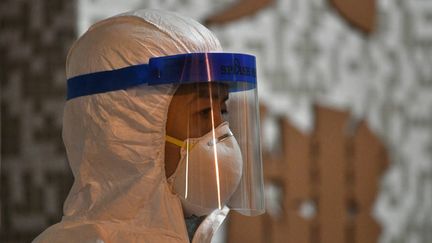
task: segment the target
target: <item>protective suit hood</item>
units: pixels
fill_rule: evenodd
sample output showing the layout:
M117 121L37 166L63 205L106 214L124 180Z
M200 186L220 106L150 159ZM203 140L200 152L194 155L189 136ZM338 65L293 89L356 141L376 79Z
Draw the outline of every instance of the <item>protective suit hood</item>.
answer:
M67 101L64 111L63 128L63 136L68 158L75 180L71 190L64 204L64 215L61 222L48 228L33 242L189 242L180 201L172 191L166 180L164 164L165 129L168 109L172 97L177 87L171 84L152 86L142 85L133 88L81 97ZM170 55L181 53L222 51L219 42L211 32L195 21L175 14L158 10L138 10L110 18L93 25L71 48L67 58L66 69L67 78L83 74L116 69L132 65L147 63L150 57ZM221 210L217 210L207 217L198 230L192 242L210 242L213 231L220 225L229 210L225 207Z

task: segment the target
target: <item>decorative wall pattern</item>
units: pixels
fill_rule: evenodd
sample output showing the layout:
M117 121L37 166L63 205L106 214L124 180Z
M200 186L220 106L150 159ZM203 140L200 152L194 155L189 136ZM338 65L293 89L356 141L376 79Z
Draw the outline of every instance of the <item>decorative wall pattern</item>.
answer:
M0 242L29 242L46 227L60 220L63 202L71 186L72 175L67 164L61 136L62 113L65 96L65 81L64 66L66 53L75 35L75 5L73 1L57 1L40 0L36 1L12 0L3 0L0 5L0 48L1 120L1 217Z
M269 150L263 150L264 170L264 175L266 190L266 214L254 218L243 216L235 212L231 212L228 225L228 243L244 242L253 243L352 243L377 242L381 231L381 227L374 218L372 213L373 207L379 188L379 181L388 164L387 150L375 135L369 129L365 122L361 122L356 126L351 126L349 113L320 106L316 106L314 110L315 126L311 134L306 134L293 127L286 118L276 117L276 123L280 136L278 140L278 146L274 146ZM261 113L262 120L268 119L264 107Z

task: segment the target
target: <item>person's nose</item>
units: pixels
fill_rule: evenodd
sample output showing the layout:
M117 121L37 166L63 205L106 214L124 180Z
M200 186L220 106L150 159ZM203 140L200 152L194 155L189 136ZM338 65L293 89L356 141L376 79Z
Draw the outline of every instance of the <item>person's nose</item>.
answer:
M221 107L218 105L216 105L213 109L213 114L215 128L216 127L218 126L225 121L224 115L222 113Z

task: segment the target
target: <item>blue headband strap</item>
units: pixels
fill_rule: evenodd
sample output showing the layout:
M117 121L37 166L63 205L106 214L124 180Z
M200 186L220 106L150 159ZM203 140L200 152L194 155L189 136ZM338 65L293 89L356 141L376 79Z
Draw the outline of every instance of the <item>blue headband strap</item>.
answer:
M256 65L254 56L245 54L225 53L191 53L168 56L151 58L148 64L135 65L110 71L105 71L81 75L68 79L67 84L67 100L82 96L124 89L143 84L153 85L175 83L219 82L229 83L230 87L230 91L236 91L254 88L256 87Z

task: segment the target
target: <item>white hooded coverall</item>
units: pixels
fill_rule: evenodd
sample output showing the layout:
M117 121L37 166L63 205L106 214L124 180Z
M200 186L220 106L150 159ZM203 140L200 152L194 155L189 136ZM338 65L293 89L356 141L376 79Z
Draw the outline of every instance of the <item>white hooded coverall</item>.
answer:
M138 243L189 242L180 200L173 192L166 179L164 165L165 127L169 105L177 86L172 84L151 86L141 85L125 90L120 90L75 98L66 102L63 121L63 136L68 158L75 180L71 190L64 204L64 215L61 221L47 229L32 242L39 243ZM66 69L67 78L89 73L117 69L132 65L148 63L150 57L196 52L210 52L221 51L219 41L208 29L191 19L158 10L139 10L110 18L95 24L72 45L67 58ZM228 212L228 207L216 210L203 221L196 232L192 242L210 242L214 232L222 222Z

